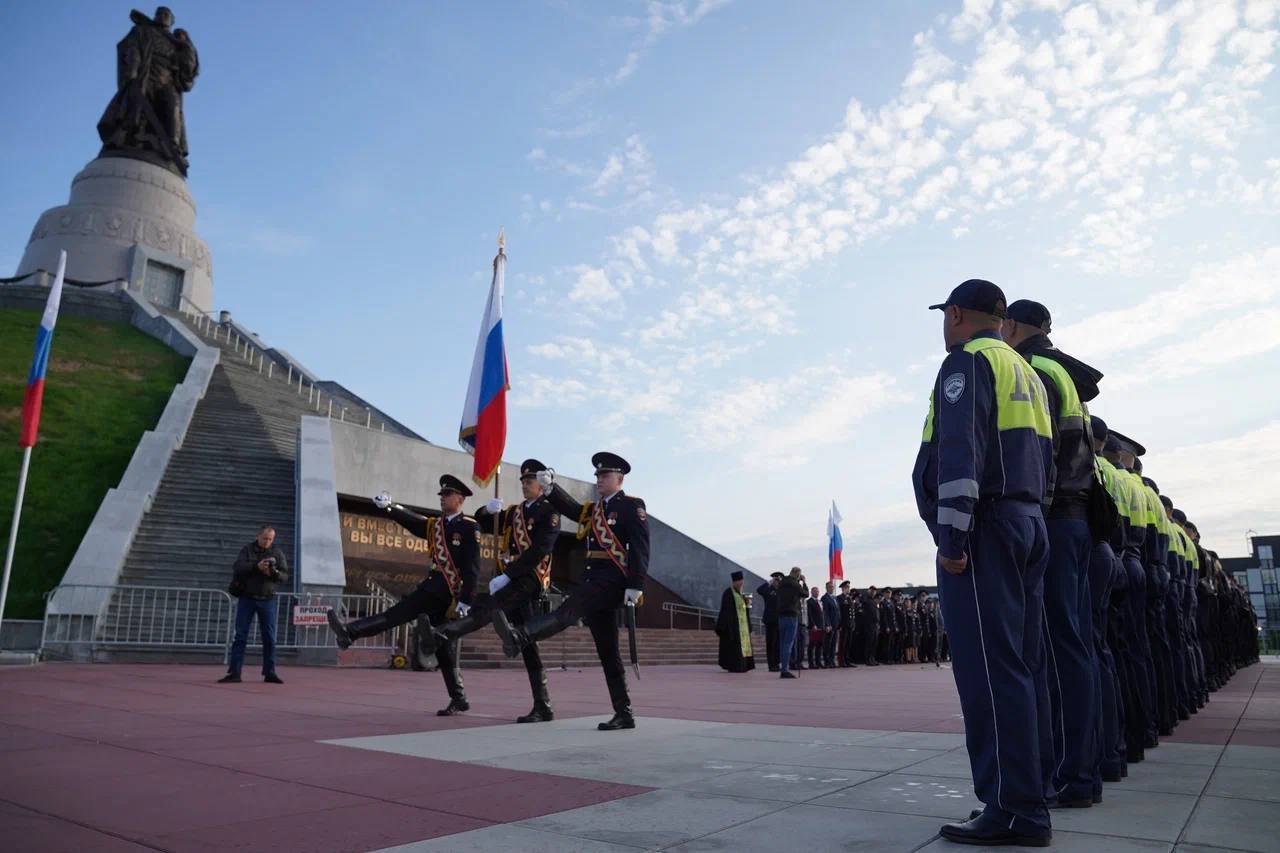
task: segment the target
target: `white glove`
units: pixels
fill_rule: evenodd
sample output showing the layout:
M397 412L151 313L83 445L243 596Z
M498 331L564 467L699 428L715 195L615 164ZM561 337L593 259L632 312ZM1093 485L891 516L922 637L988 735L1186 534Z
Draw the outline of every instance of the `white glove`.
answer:
M383 491L371 499L377 508L385 510L391 505L392 501L389 492Z
M629 588L625 590L624 599L624 604L627 606L634 606L638 604L642 598L643 594L642 590Z
M545 470L537 472L536 476L537 482L545 488L549 488L554 481L554 471L551 469L545 469Z
M510 578L504 573L496 576L490 581L488 589L491 596L494 595L510 583Z
M503 502L497 498L491 498L486 504L486 510L491 514L497 514L503 509Z
M459 618L466 617L472 607L464 603L460 602L455 605L455 612Z

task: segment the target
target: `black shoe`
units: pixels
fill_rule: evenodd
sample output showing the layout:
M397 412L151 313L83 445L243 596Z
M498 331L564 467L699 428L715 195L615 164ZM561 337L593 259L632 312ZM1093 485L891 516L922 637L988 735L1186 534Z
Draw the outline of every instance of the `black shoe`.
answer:
M1092 795L1085 797L1080 797L1067 799L1059 797L1049 801L1046 806L1051 810L1062 809L1082 809L1091 808L1094 803Z
M241 683L242 680L240 675L228 673L227 675L219 679L217 683Z
M282 684L284 683L277 674L273 672L264 676L263 680L265 683L278 684Z
M1027 835L1008 828L983 815L979 816L963 823L946 824L941 828L940 833L942 837L955 843L988 846L1006 846L1013 845L1037 847L1046 847L1051 844L1052 832L1046 828L1042 834Z
M770 672L778 672L780 671L780 667L773 666L768 668L769 673Z
M346 626L339 618L334 609L328 609L326 616L329 626L335 635L336 641L339 648L344 650L349 648L353 644L354 639L348 631Z
M1129 775L1127 764L1122 766L1120 773L1122 779L1125 778Z
M609 721L598 724L598 730L603 731L612 731L626 729L634 729L636 726L634 718L631 713L621 713L616 713Z
M1149 735L1145 738L1144 745L1144 749L1153 749L1159 747L1159 741L1157 737L1153 735Z
M793 679L798 678L793 672L789 671L782 671L779 678L788 679Z
M1103 795L1101 790L1097 790L1092 795L1092 804L1095 805L1101 804L1103 800Z
M548 705L541 703L535 703L529 714L517 717L516 723L531 723L548 722L554 720L554 714L552 708Z
M1111 771L1109 772L1103 772L1101 775L1102 781L1110 783L1116 783L1120 782L1124 775L1122 771Z
M523 632L518 628L511 625L504 612L500 609L495 609L492 618L493 625L502 642L505 655L509 658L514 658L521 654L524 644Z
M464 699L451 699L447 707L437 711L437 716L451 716L460 714L469 710L469 703Z

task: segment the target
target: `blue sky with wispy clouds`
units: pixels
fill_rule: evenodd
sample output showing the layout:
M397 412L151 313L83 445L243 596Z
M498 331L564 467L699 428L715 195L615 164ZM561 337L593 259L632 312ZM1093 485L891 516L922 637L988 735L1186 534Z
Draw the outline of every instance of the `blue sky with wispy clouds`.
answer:
M1280 396L1280 166L1277 64L1280 3L1027 0L880 3L548 2L535 4L182 2L173 9L200 49L202 73L186 103L199 231L213 249L216 302L323 375L345 383L438 443L453 444L498 228L505 225L510 255L506 325L512 388L508 458L536 455L569 475L588 475L591 451L616 448L636 466L627 486L663 518L757 570L825 564L825 508L834 497L845 516L846 570L857 584L931 580L932 546L914 510L908 478L935 369L943 355L939 317L924 310L964 277L983 276L1052 308L1058 343L1107 373L1095 410L1151 448L1147 469L1225 555L1243 551L1245 530L1280 531ZM0 269L13 270L38 213L65 200L70 177L97 153L94 124L112 92L115 41L128 29L126 4L66 2L5 8L0 100L8 131L0 140Z

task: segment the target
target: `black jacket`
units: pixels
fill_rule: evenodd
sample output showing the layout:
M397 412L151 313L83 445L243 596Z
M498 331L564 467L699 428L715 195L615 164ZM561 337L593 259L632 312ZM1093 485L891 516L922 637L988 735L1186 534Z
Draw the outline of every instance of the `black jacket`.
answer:
M778 619L778 590L773 587L770 582L766 581L757 590L757 595L763 603L762 619L765 624L775 624Z
M557 537L560 531L560 516L544 493L526 507L523 502L504 508L498 515L499 522L498 531L501 536L511 527L511 553L514 557L505 564L504 572L512 581L535 574L543 560L553 553ZM522 551L514 532L514 523L518 512L521 516L530 541L529 547ZM474 514L482 532L493 532L493 516L483 507ZM546 569L549 575L550 563L548 559Z
M244 585L243 597L258 599L268 599L274 596L278 585L285 583L289 577L288 564L283 550L274 544L270 548L262 549L255 540L242 548L233 565L233 577ZM264 575L256 566L262 559L275 559L275 566L270 575Z
M820 629L825 629L827 624L825 619L824 610L820 599L809 598L807 601L809 626L810 630Z
M474 518L460 513L447 521L442 517L436 520L445 525L444 530L446 546L463 582L456 597L458 601L470 605L473 599L479 571L480 529ZM428 518L397 504L387 508L388 514L410 533L420 538L429 539ZM420 586L443 596L453 596L442 569L437 566ZM432 544L428 540L428 554L435 560Z
M783 617L789 617L798 618L801 604L806 596L806 592L800 582L788 576L781 579L777 592L777 598L778 616Z
M866 623L870 625L878 625L879 619L879 609L877 599L869 592L864 592L861 596L861 607L860 611Z
M604 508L608 524L619 544L626 552L625 576L627 589L643 590L649 559L650 545L647 510L643 500L619 491L607 501ZM598 557L593 555L605 553L605 548L591 531L586 535L588 576L592 571L603 572L606 577L618 571L617 567L608 556ZM576 520L580 519L584 505L576 500L558 484L553 484L549 500L556 509Z

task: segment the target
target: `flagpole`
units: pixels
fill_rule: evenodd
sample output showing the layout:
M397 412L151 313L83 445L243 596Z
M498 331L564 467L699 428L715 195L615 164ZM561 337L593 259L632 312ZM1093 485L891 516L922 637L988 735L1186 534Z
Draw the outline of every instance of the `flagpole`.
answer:
M500 540L499 536L501 509L493 518L494 551L496 572L495 577L505 571L500 559ZM494 273L496 277L499 260L504 257L505 241L505 230L500 227L498 238L498 254L494 260ZM501 464L501 455L494 473L494 499L500 499L499 490Z
M20 468L18 486L15 506L3 569L3 579L0 585L0 625L2 627L13 559L16 546L16 542L28 473L32 447L24 447Z

